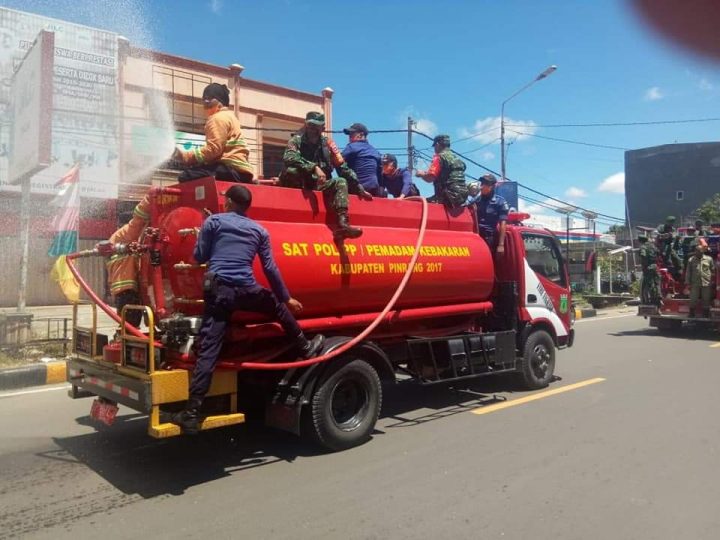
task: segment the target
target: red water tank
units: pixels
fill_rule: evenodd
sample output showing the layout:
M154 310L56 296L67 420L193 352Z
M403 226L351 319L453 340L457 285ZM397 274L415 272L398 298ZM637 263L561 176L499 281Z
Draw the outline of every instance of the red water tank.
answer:
M326 213L322 193L269 186L247 186L253 192L253 203L248 215L262 224L270 233L274 257L291 294L304 304L303 318L333 317L380 312L400 283L414 250L420 227L422 206L419 202L387 199L363 201L351 195L350 216L352 224L363 228L363 236L337 244L333 239L332 228L335 218L332 212ZM492 256L486 244L474 231L474 222L470 211L462 209L452 215L440 204L430 204L426 232L421 253L408 286L395 307L401 309L468 304L489 300L494 285L494 268ZM202 313L202 279L205 270L192 257L196 236L186 230L202 225L204 208L214 212L222 211L225 190L232 184L205 179L177 186L180 194L161 196L161 207L151 221L167 239L161 250L162 271L170 310L189 315ZM255 274L261 285L269 286L256 259ZM143 259L145 287L149 286L149 256ZM251 322L263 320L259 315L245 314L243 320Z

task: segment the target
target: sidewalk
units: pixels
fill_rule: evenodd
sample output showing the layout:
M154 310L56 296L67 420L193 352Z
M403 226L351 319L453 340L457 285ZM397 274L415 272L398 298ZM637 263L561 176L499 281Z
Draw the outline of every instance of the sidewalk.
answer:
M46 306L34 306L26 308L26 312L33 314L33 320L45 318L66 318L72 320L73 312L73 307L71 303L66 305ZM105 333L112 332L117 325L114 321L98 307L97 314L98 330ZM78 307L78 325L88 327L92 325L92 306L88 304L83 304ZM6 308L0 308L0 313L15 313L17 309L10 307Z

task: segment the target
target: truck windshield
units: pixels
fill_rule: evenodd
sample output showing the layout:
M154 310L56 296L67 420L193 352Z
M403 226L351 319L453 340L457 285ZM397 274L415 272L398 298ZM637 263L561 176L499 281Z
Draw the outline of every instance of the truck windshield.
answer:
M536 273L545 277L560 286L565 287L566 285L561 253L558 245L555 239L548 235L532 233L522 233L526 256L529 265Z

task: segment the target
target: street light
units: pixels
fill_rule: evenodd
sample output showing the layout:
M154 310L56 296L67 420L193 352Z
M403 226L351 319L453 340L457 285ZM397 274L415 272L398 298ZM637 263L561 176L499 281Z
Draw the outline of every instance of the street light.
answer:
M621 253L624 255L626 275L625 278L627 281L629 272L628 266L627 251L632 250L632 246L623 246L623 247L608 251L609 255L615 255ZM610 257L609 262L609 274L610 272L609 281L609 293L612 294L612 260Z
M571 228L570 227L570 216L579 209L573 205L569 205L563 207L555 208L555 212L565 215L566 221L566 239L565 254L567 263L569 268L570 261L569 252L569 237Z
M592 223L593 245L593 249L595 260L595 286L597 294L601 294L601 284L600 267L597 263L598 251L598 245L596 233L596 221L598 214L591 211L587 210L582 212L582 216L587 220L588 231L591 222Z
M506 172L505 137L504 110L506 103L538 81L539 81L547 77L556 71L557 67L556 65L551 65L542 72L534 79L518 90L504 101L502 102L501 109L501 132L500 136L501 142L501 181L505 182Z

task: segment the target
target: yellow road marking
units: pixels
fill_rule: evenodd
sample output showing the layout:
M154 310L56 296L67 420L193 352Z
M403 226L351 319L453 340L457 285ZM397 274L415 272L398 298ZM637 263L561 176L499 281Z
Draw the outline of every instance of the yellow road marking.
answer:
M528 396L483 407L470 411L474 414L480 415L489 413L541 399L566 392L590 385L602 382L606 380L605 378L594 378L550 390L534 394Z
M717 343L716 343L712 345L709 346L712 348L720 348L720 342L719 342Z

